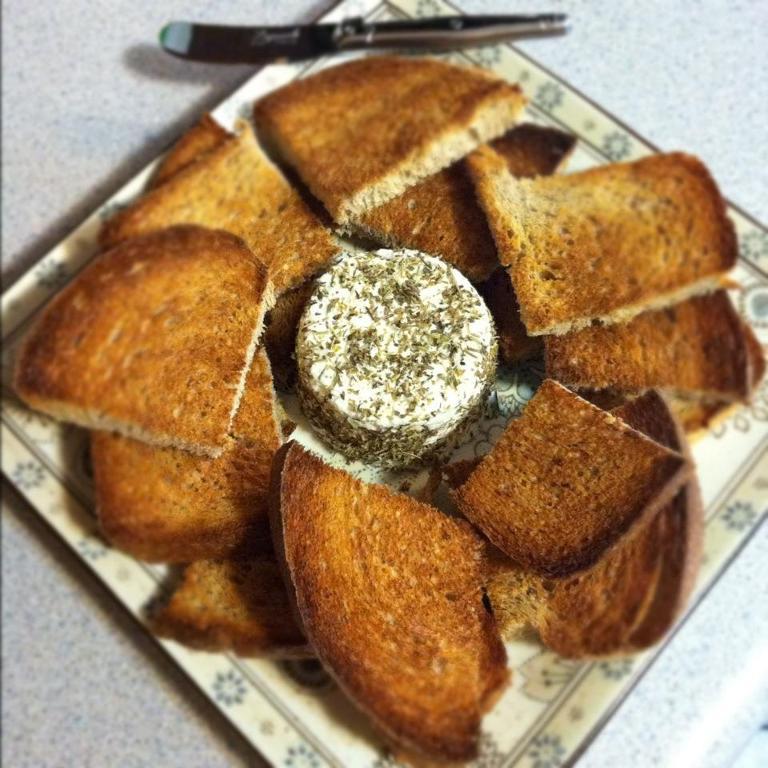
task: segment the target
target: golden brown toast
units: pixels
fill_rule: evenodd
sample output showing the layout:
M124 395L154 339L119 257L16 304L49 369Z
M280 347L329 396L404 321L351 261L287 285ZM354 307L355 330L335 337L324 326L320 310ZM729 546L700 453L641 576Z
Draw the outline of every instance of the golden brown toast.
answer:
M146 561L183 563L228 556L247 543L269 550L268 493L272 458L282 442L268 360L263 350L257 350L247 378L241 404L221 456L213 459L170 448L160 448L106 432L92 432L91 455L93 465L96 507L100 526L106 538L116 547Z
M654 517L623 539L592 568L583 574L550 584L545 609L536 622L543 642L558 654L572 658L634 651L654 645L670 628L688 600L699 566L703 541L703 510L697 479L693 473L674 499ZM689 455L683 431L664 400L657 392L652 391L613 412L626 423L673 450Z
M44 308L25 338L15 365L15 389L28 405L56 418L94 429L111 430L155 445L176 447L211 456L220 454L238 406L244 383L260 333L265 309L272 304L272 291L263 266L239 239L228 233L183 225L131 240L96 258Z
M544 576L562 577L592 566L621 536L651 517L672 499L690 473L690 464L679 454L661 446L548 378L528 403L521 417L511 421L493 448L466 481L453 494L460 511L486 534L493 544L520 565Z
M274 305L265 318L264 345L271 361L276 388L281 391L288 391L296 381L297 372L295 356L294 356L299 320L309 297L314 287L314 281L309 281L279 296Z
M655 387L679 394L730 401L747 399L752 389L750 364L745 327L726 292L719 292L692 298L662 310L643 313L624 325L594 326L560 336L549 336L545 342L545 363L548 376L576 389L610 389L635 392Z
M498 267L496 249L483 212L476 202L474 189L461 160L416 184L382 205L364 212L350 223L351 230L394 248L412 248L444 259L460 270L471 280L476 282L484 280ZM509 171L516 176L525 177L552 174L560 167L575 145L576 138L557 130L524 123L491 143L495 150L506 160Z
M489 543L486 552L488 594L498 623L505 637L512 640L526 626L534 627L548 647L562 656L576 658L631 652L653 645L667 632L687 601L699 566L703 533L703 512L696 476L692 475L672 501L653 518L623 537L590 568L578 574L557 579L542 577L516 564ZM656 391L649 392L614 411L614 415L663 445L689 455L684 435L666 400ZM450 464L444 471L451 488L463 483L472 471L473 461Z
M241 124L239 133L179 171L158 188L151 190L132 205L107 221L101 234L101 245L108 247L141 234L184 223L226 230L241 238L259 260L267 266L271 282L278 294L303 282L322 268L338 250L337 243L258 145L250 127Z
M211 115L206 113L201 117L199 121L182 136L162 159L152 177L150 186L155 187L159 186L207 152L224 144L232 135L216 121Z
M672 410L683 425L686 432L691 433L697 432L706 428L712 428L730 416L739 408L739 404L725 400L714 400L707 398L695 398L679 396L673 396L668 399ZM742 321L746 343L749 366L750 389L748 397L750 401L754 400L758 389L765 375L766 361L762 345L747 322Z
M379 485L367 485L340 470L331 468L296 444L288 444L275 468L273 520L277 554L283 558L306 635L317 655L348 695L393 743L433 758L465 760L475 755L482 713L507 680L506 656L493 620L482 603L481 540L467 523L449 517L432 507Z
M501 263L508 268L519 303L522 319L530 335L561 334L596 323L626 322L643 311L661 308L719 287L723 275L734 265L737 254L736 236L719 189L699 159L680 153L656 155L629 163L607 165L574 174L516 180L506 169L505 160L489 147L481 147L466 160L481 204L486 213Z
M539 336L529 336L521 319L519 307L509 275L503 267L498 267L487 280L476 286L489 309L494 320L497 335L499 359L503 363L511 365L540 356L544 349L543 339Z
M168 601L152 619L152 628L158 634L197 649L209 651L232 651L239 655L278 658L293 658L311 656L306 640L293 619L288 597L279 567L273 552L251 554L228 560L204 560L190 564L184 570L181 582Z
M516 121L525 103L520 89L480 69L456 66L433 59L380 56L359 59L326 69L274 91L256 102L254 114L259 133L296 171L338 224L342 225L403 192L408 187L452 164L481 144L505 133Z

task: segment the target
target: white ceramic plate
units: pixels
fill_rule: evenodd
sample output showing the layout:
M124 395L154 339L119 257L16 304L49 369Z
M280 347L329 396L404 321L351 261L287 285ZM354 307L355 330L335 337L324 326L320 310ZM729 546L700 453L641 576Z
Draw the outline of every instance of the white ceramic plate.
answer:
M18 281L1 297L4 330L2 426L2 471L11 483L140 622L150 601L157 596L164 568L146 565L108 547L98 535L93 515L86 433L76 428L56 423L21 406L8 387L13 348L38 308L94 256L100 220L139 193L153 168L140 173ZM273 764L301 768L397 765L361 717L314 662L277 663L239 659L231 655L194 652L172 642L159 641L172 659L196 682L215 707ZM509 660L515 671L512 686L485 721L478 766L524 766L528 768L555 768L573 760L584 748L664 647L629 659L581 663L565 661L531 641L508 644ZM768 384L764 383L751 407L741 409L696 443L694 451L699 467L707 515L704 563L691 610L739 552L764 517L768 470ZM521 85L531 100L526 119L567 130L580 138L568 170L576 170L611 161L640 158L657 150L554 75L512 47L501 44L448 57L480 64ZM764 347L768 344L768 231L741 211L730 209L740 239L740 258L735 275L742 287L734 294L739 308L756 330ZM250 104L261 94L339 59L299 65L273 65L262 70L214 111L217 118L230 127L238 116L250 116ZM329 21L355 15L382 18L456 14L457 9L441 0L345 0L323 18ZM500 402L506 416L531 396L531 370L509 371L500 381ZM476 432L466 449L480 453L487 451L501 427L487 423Z

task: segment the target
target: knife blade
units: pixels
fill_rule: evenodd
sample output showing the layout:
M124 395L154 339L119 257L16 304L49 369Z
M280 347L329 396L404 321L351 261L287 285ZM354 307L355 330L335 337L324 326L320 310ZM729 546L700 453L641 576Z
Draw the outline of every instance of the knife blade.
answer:
M362 18L351 18L335 24L242 27L193 23L181 21L170 22L160 32L161 47L170 54L188 60L212 63L247 63L258 64L283 60L295 61L323 55L354 50L404 47L414 50L438 50L455 49L523 38L561 34L568 30L567 15L554 13L533 15L456 16L380 22L367 22Z

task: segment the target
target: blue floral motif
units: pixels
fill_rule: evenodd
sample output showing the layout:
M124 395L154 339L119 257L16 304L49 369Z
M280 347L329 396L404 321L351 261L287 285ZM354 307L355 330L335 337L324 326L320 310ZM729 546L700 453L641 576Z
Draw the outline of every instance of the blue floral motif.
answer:
M560 737L553 734L540 734L533 741L527 753L531 760L531 764L532 768L557 768L562 765L563 760L566 754L566 750L561 743Z
M768 287L760 284L746 289L743 295L743 299L740 303L742 306L742 311L753 325L761 326L768 326Z
M606 678L613 680L620 680L631 672L634 665L632 659L625 658L623 659L617 659L599 662L597 666Z
M14 484L21 490L29 490L39 487L42 483L44 479L44 473L42 467L35 462L31 461L17 463L11 474L11 478Z
M534 96L534 102L542 108L548 111L552 111L561 106L565 96L565 91L558 83L550 81L545 83L538 88Z
M217 673L216 677L213 684L213 692L215 701L228 707L238 704L242 704L246 695L247 691L243 678L233 670L229 670L224 673Z
M479 65L486 68L490 68L498 64L501 60L501 47L498 45L489 45L478 49L475 53L474 57Z
M498 413L507 418L519 415L538 387L543 377L543 370L533 362L524 366L516 368L502 367L499 371L496 384L496 405Z
M581 668L581 664L575 661L561 658L549 650L542 650L535 654L521 665L518 669L525 681L522 691L527 697L540 702L550 702L554 700L563 687L571 681Z
M474 768L500 768L504 762L506 755L502 752L493 736L487 732L483 732L480 737L478 747L478 758L470 764Z
M96 536L87 536L77 543L77 549L81 556L90 561L96 561L106 556L108 552L108 548L103 540Z
M722 516L723 524L730 530L740 532L751 527L757 518L757 512L752 503L737 501L727 507Z
M69 279L69 272L66 266L60 262L54 259L46 259L40 263L34 272L35 277L40 287L53 289L61 287Z
M619 161L627 157L629 154L631 146L629 137L624 133L617 131L605 135L602 144L602 149L609 159L613 161Z
M768 232L755 229L750 231L740 238L740 253L743 258L758 262L763 259L768 259Z
M314 752L308 748L304 743L289 748L283 765L293 768L320 768L320 762Z

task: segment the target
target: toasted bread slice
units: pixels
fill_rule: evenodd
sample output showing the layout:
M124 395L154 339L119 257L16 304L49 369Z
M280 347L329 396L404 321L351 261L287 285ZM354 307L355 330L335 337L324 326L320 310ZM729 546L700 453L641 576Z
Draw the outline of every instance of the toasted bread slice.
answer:
M379 56L351 61L295 81L256 102L254 116L259 131L288 164L294 167L314 195L320 200L337 223L342 225L402 193L406 188L452 164L484 142L500 136L515 123L525 103L520 89L480 69L454 66L434 59Z
M624 325L594 326L560 336L549 336L545 342L546 371L548 376L576 389L612 389L622 391L640 391L655 387L674 392L728 401L745 400L752 389L747 337L744 326L725 290L693 298L663 310L643 313Z
M264 344L271 361L276 388L281 391L287 391L295 384L297 373L295 351L299 320L314 286L313 281L308 281L302 285L282 294L276 301L275 305L267 315L265 322Z
M542 384L519 418L511 421L496 444L465 483L453 493L460 511L481 529L496 546L522 566L548 577L562 577L589 567L628 530L650 518L673 498L691 471L684 457L658 444L549 379Z
M520 307L522 319L530 335L562 334L583 328L597 321L607 324L627 321L643 311L661 308L719 287L724 274L734 265L737 254L736 236L718 188L703 164L695 157L678 153L652 156L635 162L603 166L579 173L526 180L515 179L507 169L505 160L489 147L482 147L466 160L481 204L486 212L501 263L508 268Z
M181 563L228 556L247 543L269 550L268 493L272 458L282 442L268 360L263 350L258 350L248 375L241 405L222 454L214 460L171 448L160 448L106 432L92 432L91 449L97 513L103 534L113 545L144 561Z
M317 655L343 689L385 735L396 744L430 757L460 760L470 759L476 752L482 713L507 680L506 657L492 617L482 602L481 540L466 522L450 518L432 507L379 485L367 485L340 470L334 470L296 444L289 444L276 471L273 524L278 553L283 557L305 633Z
M538 619L538 628L544 643L561 655L573 658L635 651L653 645L667 632L686 603L698 572L703 540L703 509L696 477L693 473L674 499L653 518L624 539L587 573L550 584L545 609ZM688 455L684 433L663 398L657 392L650 392L613 412L621 419L663 445Z
M667 632L688 600L700 562L703 533L703 511L696 476L692 475L674 499L652 519L621 539L592 567L580 574L559 579L545 579L515 564L490 545L487 555L489 577L488 592L497 620L505 636L511 639L527 624L535 627L546 645L562 656L576 658L631 652L653 645ZM613 412L628 424L671 449L687 453L684 435L664 399L654 390Z
M155 445L176 447L211 456L220 455L237 408L261 329L265 309L272 304L272 291L263 266L239 239L229 233L184 225L133 239L98 257L46 306L27 335L17 358L14 388L28 405L56 418L94 429L111 430Z
M239 655L276 658L299 658L311 655L305 638L293 619L289 600L279 567L273 553L254 553L237 559L221 560L205 560L193 563L185 568L181 582L168 601L152 618L152 628L158 634L197 649L216 652L232 651Z
M473 186L461 160L447 168L408 188L401 194L380 206L367 211L350 223L350 228L355 232L372 238L390 247L412 248L444 259L460 270L471 280L477 282L487 279L498 265L495 246L483 212L477 204ZM575 145L576 138L555 129L526 124L517 127L493 142L492 146L506 161L510 172L516 176L549 175L560 167Z
M224 144L232 135L224 128L209 114L204 114L198 122L183 135L169 151L159 164L151 180L151 186L156 188L208 152Z
M135 236L177 224L192 224L226 230L239 237L268 268L271 282L278 294L303 282L322 268L338 250L337 243L258 145L250 127L241 124L240 132L183 169L159 187L147 193L134 204L107 221L101 234L101 245L108 247Z
M743 378L748 380L747 391L739 396L742 401L751 400L765 373L765 358L762 347L753 330L746 322L738 318L739 329L732 327L728 312L718 320L716 302L713 302L712 313L715 324L724 331L718 334L707 317L702 317L702 323L711 333L711 343L718 356L730 347L735 350L734 359L742 355L738 351L743 345L747 359L743 375L738 372L713 372L711 380L721 382ZM688 391L678 385L664 389L671 409L687 433L693 433L711 426L725 418L738 406L733 399L734 393L693 390ZM665 343L680 343L679 338L683 333L672 327L667 338L653 341L654 333L637 334L628 340L627 349L633 351L628 364L632 370L635 353L655 358L656 365L668 352L663 348ZM580 394L591 402L604 409L614 408L637 397L640 390L611 387L604 389L580 388ZM673 371L679 361L687 361L690 372L690 361L697 359L698 350L684 349L669 368L668 373ZM570 334L560 339L547 339L547 344L552 342L558 347L561 340L567 345ZM709 361L702 347L701 357L704 361L701 365L704 370L708 369ZM729 367L738 368L740 364L735 359L724 363ZM695 334L691 336L700 343L706 334ZM647 316L642 315L630 324L631 326ZM618 326L619 336L625 332ZM550 369L550 375L556 374L556 370ZM579 336L582 332L576 332L573 336ZM663 313L648 313L654 315Z
M521 320L519 307L508 272L503 267L498 267L487 280L477 286L478 291L486 303L493 317L497 334L499 359L503 363L511 365L540 356L544 350L544 342L541 336L530 336Z

